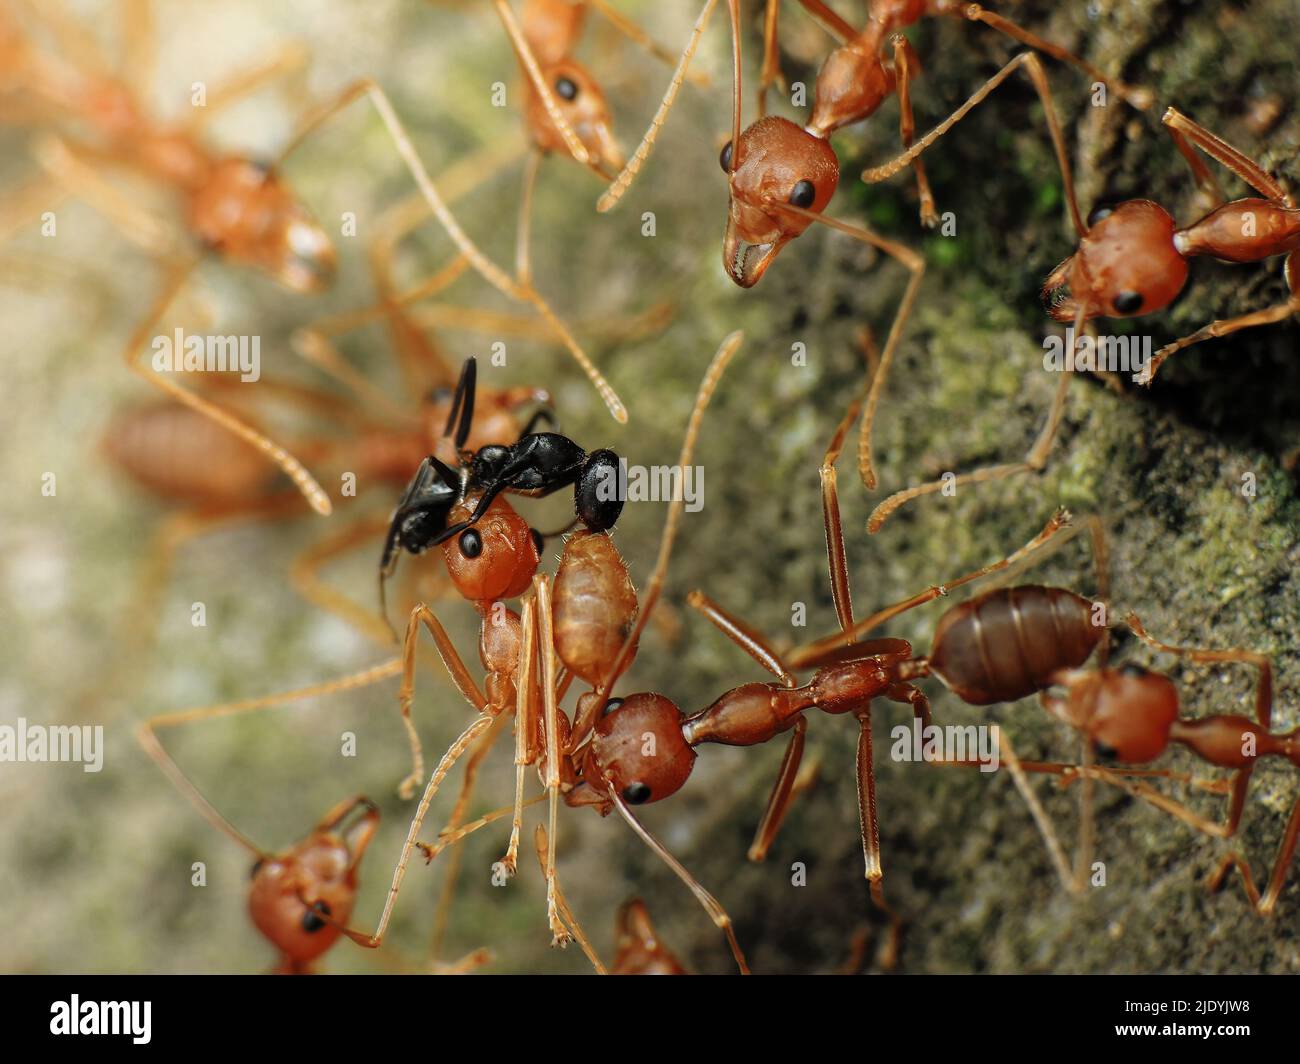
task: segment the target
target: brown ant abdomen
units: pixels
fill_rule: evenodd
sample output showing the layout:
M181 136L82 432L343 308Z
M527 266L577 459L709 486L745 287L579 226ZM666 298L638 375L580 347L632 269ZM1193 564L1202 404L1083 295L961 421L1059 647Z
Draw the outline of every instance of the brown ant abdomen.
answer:
M559 657L574 673L593 686L599 684L634 626L638 612L637 597L623 560L608 534L579 531L568 537L554 581L553 600L555 644ZM627 659L635 656L635 645Z
M1045 689L1057 672L1082 666L1100 640L1104 629L1092 622L1092 602L1067 590L1035 585L993 589L955 607L943 616L936 629L929 660L930 670L967 704L984 705L1015 701Z

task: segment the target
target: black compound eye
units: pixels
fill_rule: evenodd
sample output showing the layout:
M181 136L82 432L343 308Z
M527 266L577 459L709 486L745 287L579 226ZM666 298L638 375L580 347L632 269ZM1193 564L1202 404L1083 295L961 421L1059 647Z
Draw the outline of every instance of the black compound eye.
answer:
M1131 314L1137 312L1141 307L1144 301L1141 293L1130 291L1118 293L1113 302L1114 309L1120 314Z
M302 921L302 929L308 933L314 933L327 926L326 921L321 918L321 914L328 916L333 914L329 905L323 901L317 901L304 915Z
M458 547L463 557L471 559L479 557L482 553L483 545L481 537L475 529L467 529L460 536L458 540Z
M1118 753L1116 749L1101 742L1094 740L1093 747L1095 753L1099 760L1106 761L1113 761L1117 760Z
M265 862L261 858L252 865L249 873L250 879L255 879L263 866Z
M544 553L545 545L545 541L543 536L537 528L530 528L530 534L534 545L539 556Z
M732 153L732 144L729 140L721 150L719 157L719 161L721 168L724 172L730 172Z
M651 788L643 782L635 782L628 785L622 792L622 797L628 804L637 805L646 803L651 798Z
M1133 677L1146 677L1149 673L1145 667L1135 663L1126 663L1120 667L1118 671L1124 676Z
M601 716L607 716L621 707L624 703L624 699L620 698L613 698L606 703Z
M555 90L558 95L565 100L572 101L578 96L579 92L578 86L572 79L563 76L558 78L555 84Z
M804 179L795 183L789 198L790 204L805 209L810 208L816 198L816 189L811 181Z
M1090 228L1096 225L1114 212L1114 208L1111 204L1105 203L1101 203L1094 206L1087 218L1087 226Z

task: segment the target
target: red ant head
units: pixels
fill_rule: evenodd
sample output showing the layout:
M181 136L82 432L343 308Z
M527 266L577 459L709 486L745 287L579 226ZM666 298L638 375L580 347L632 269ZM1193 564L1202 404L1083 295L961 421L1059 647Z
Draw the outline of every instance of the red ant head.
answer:
M1074 321L1081 301L1086 301L1084 320L1096 317L1131 317L1163 309L1181 292L1188 275L1188 263L1174 244L1175 221L1163 208L1150 200L1130 200L1111 208L1096 208L1088 219L1089 228L1076 253L1058 266L1043 284L1042 297L1052 317L1059 321Z
M1179 712L1177 689L1169 678L1136 665L1126 665L1118 669L1104 669L1084 676L1070 686L1069 713L1075 725L1088 736L1101 756L1124 763L1146 763L1158 757L1167 746L1171 727Z
M259 930L295 968L305 966L328 950L342 933L337 924L347 924L357 897L357 866L373 836L378 820L378 810L365 799L347 806L344 813L317 827L309 836L286 853L259 860L253 868L249 900L250 919ZM345 835L332 830L346 813L364 803L367 811Z
M742 131L732 172L732 144L723 147L719 162L729 175L729 213L723 251L724 266L735 283L748 289L758 282L784 245L807 229L813 220L780 207L787 203L819 214L830 202L840 177L838 160L827 142L780 116L766 116Z
M639 692L624 699L612 699L595 725L584 769L584 777L599 790L612 788L630 805L639 805L665 798L679 790L691 773L696 754L684 739L681 728L682 716L677 706L663 695Z
M247 159L229 158L217 164L206 181L193 194L190 205L191 226L211 248L229 259L263 270L292 291L307 293L321 291L332 283L337 263L335 251L325 232L274 173Z
M664 947L658 936L645 904L640 899L634 899L622 905L616 920L615 956L610 970L616 975L680 975L686 973L677 958Z
M517 597L527 589L540 562L540 538L504 498L498 496L477 523L442 543L442 550L449 573L458 591L465 599L476 602L489 602ZM480 496L475 493L453 507L448 518L451 524L466 520L471 516Z
M579 64L568 58L540 67L561 113L589 154L594 163L612 172L620 170L624 164L623 155L613 135L611 113L603 91L593 77ZM541 96L537 93L530 80L525 79L526 102L525 109L526 121L536 144L544 151L568 155L569 151L558 129L551 120Z

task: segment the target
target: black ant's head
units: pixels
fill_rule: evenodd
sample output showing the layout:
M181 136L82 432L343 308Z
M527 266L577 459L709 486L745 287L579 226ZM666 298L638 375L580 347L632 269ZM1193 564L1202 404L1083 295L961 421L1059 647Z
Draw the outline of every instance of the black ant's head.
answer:
M619 456L611 450L601 449L589 453L575 489L575 506L577 515L590 532L602 532L611 529L617 521L624 506L625 496Z
M511 448L504 445L489 445L476 452L472 460L470 478L473 484L489 486L498 482L502 471L512 458Z

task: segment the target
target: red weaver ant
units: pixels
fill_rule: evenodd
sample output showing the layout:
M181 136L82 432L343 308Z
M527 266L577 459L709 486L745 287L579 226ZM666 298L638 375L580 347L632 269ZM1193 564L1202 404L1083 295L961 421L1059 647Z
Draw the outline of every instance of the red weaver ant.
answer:
M1073 321L1073 335L1078 336L1084 324L1100 317L1134 317L1164 309L1182 291L1189 274L1188 259L1204 254L1229 262L1254 262L1282 254L1289 297L1279 304L1208 325L1159 349L1142 369L1137 379L1148 386L1165 360L1186 346L1246 329L1282 321L1300 311L1300 210L1280 183L1249 158L1172 107L1163 115L1163 124L1190 167L1201 191L1213 199L1216 208L1189 227L1179 229L1171 215L1154 201L1139 199L1093 210L1085 225L1077 204L1070 165L1049 96L1042 99L1061 171L1068 212L1080 240L1078 250L1053 270L1042 286L1043 299L1050 315L1058 321ZM1044 429L1023 462L989 467L900 491L880 503L869 517L868 530L874 533L895 510L910 500L945 488L1000 479L1044 468L1062 416L1070 377L1063 373ZM951 116L896 159L863 174L868 181L883 180L908 165L1001 82L1018 62L1031 63L1031 56L1019 56ZM1197 148L1229 169L1263 196L1227 201Z
M1240 824L1252 774L1261 757L1281 757L1300 768L1300 727L1285 733L1271 731L1272 667L1267 655L1240 649L1218 650L1169 646L1149 636L1135 613L1126 622L1139 639L1155 650L1198 662L1239 662L1257 669L1254 718L1229 713L1197 718L1180 716L1178 689L1167 676L1128 664L1117 669L1067 670L1053 679L1064 695L1042 694L1042 703L1050 714L1080 732L1104 759L1126 765L1154 762L1173 742L1187 747L1195 756L1215 766L1234 769L1226 818L1220 823L1204 817L1144 783L1118 778L1122 774L1098 764L1090 773L1146 801L1208 835L1230 839ZM1208 881L1210 891L1218 890L1233 869L1239 871L1246 896L1258 915L1272 916L1300 837L1300 799L1292 807L1263 895L1259 892L1247 861L1234 851L1226 855Z

